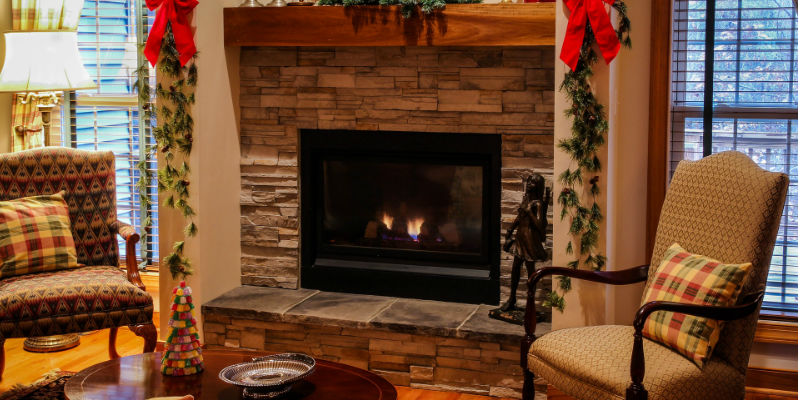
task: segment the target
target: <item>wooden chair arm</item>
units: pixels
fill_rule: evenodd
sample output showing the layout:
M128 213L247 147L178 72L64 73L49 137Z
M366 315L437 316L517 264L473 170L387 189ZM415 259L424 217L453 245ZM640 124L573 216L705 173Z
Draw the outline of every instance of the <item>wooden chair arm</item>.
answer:
M649 265L642 265L637 267L616 271L598 271L582 270L560 267L544 267L534 272L528 280L528 299L525 316L525 327L526 335L534 335L536 322L535 315L535 293L536 287L540 280L546 276L553 275L565 276L578 279L614 285L622 285L635 283L645 281L648 276Z
M765 293L761 290L744 296L738 305L727 307L691 304L663 301L652 301L641 306L636 314L634 322L634 344L631 358L630 371L632 383L627 390L628 398L640 398L646 391L642 384L645 371L645 363L643 347L642 331L646 320L654 311L669 311L718 320L734 320L747 317L757 310Z
M126 242L126 259L127 279L140 289L145 290L145 286L142 281L139 273L136 252L136 244L140 241L140 236L132 226L121 221L117 220L116 223L116 231Z
M528 287L527 302L524 321L525 335L522 340L520 352L520 363L523 371L527 371L527 355L532 344L535 340L536 318L535 294L537 285L542 278L549 275L555 275L566 276L577 279L616 285L632 284L639 282L646 281L648 276L649 265L642 265L628 269L616 271L599 271L579 270L570 268L558 267L544 267L534 272L529 278L527 283Z

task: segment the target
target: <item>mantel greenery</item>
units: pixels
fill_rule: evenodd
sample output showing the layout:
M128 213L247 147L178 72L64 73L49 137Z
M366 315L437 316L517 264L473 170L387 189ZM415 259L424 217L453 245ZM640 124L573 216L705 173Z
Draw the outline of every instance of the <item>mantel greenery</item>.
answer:
M369 5L380 5L382 6L401 5L401 13L404 18L409 18L416 10L418 6L424 14L429 14L437 10L445 8L446 4L468 4L481 3L483 0L319 0L318 5L341 5L346 6Z
M556 199L561 207L560 219L569 221L571 240L567 243L565 252L575 258L566 265L576 270L580 265L593 270L602 270L606 263L606 258L597 247L603 214L597 201L600 191L600 172L602 167L597 153L605 143L608 130L608 122L604 106L597 100L592 90L590 79L593 75L592 66L599 60L594 48L595 38L591 25L587 22L578 62L574 70L566 72L560 89L571 103L565 112L565 116L572 119L571 137L560 141L556 146L570 156L571 165L557 177L564 187ZM627 7L623 0L616 0L612 6L617 12L618 18L617 36L622 46L631 47L630 31L631 24L627 14ZM550 292L544 306L552 306L562 312L566 304L563 295L571 289L571 281L569 277L559 276L560 295L557 291ZM589 204L584 202L586 197L590 197Z
M159 77L155 92L158 102L158 107L151 102L152 91L149 82L149 72L146 64L138 69L136 85L140 101L143 105L144 121L151 124L156 145L142 144L146 146L146 156L139 161L138 167L140 174L138 185L140 202L146 206L151 205L147 190L153 178L148 165L159 151L163 156L163 163L160 163L157 176L158 188L164 199L163 205L179 210L188 221L184 229L185 238L194 237L197 233L197 226L194 221L195 211L189 203L189 157L191 153L193 141L193 120L190 114L190 107L195 101L194 89L197 83L196 54L187 66L181 66L172 31L168 25L163 40L157 68ZM171 252L161 260L167 265L173 278L184 278L192 272L190 260L184 254L185 240L179 240L173 244ZM145 217L142 229L143 243L152 225L152 220L149 215ZM168 86L164 86L161 82L169 82Z

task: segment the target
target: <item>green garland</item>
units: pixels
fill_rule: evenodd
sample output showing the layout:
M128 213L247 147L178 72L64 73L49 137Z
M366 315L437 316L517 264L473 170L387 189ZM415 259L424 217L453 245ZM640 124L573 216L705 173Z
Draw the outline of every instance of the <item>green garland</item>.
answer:
M560 141L557 147L570 156L571 166L561 173L558 178L564 187L557 199L562 208L560 216L561 221L570 219L569 233L572 238L567 244L565 252L576 257L566 265L576 270L581 264L593 270L602 270L606 263L606 258L597 248L600 225L603 215L597 201L600 190L599 184L601 165L597 153L605 143L605 137L608 131L608 123L604 106L598 102L593 93L589 81L593 74L592 65L599 60L593 46L595 39L591 26L588 22L576 69L566 73L559 89L570 99L571 105L565 112L567 118L572 118L571 137ZM619 23L616 32L622 46L631 48L630 29L630 21L627 15L627 7L623 0L616 0L613 5L619 15ZM555 291L550 291L544 304L558 309L563 312L565 304L563 294L571 290L571 281L569 277L559 276L559 286L562 296ZM581 200L585 177L588 178L589 191L591 195L591 205L585 205ZM573 242L578 244L577 254L573 246Z
M197 83L196 54L187 68L181 66L172 31L169 25L164 36L157 68L163 80L169 79L171 83L166 89L161 82L157 83L155 92L160 105L157 109L150 99L152 94L148 78L148 69L146 65L139 68L136 83L140 101L143 105L144 119L152 125L156 112L160 118L160 124L152 128L156 146L147 145L146 155L138 164L140 175L138 186L141 204L148 210L151 205L148 189L153 177L147 166L159 150L163 154L164 164L158 169L158 191L165 195L164 205L179 210L188 221L183 233L187 238L197 235L197 227L193 218L195 213L189 202L189 178L190 170L188 162L193 142L193 121L189 109L195 101L194 89ZM175 241L170 253L162 259L168 267L173 278L184 277L192 273L191 263L184 253L185 240ZM152 225L151 217L147 215L143 222L143 236L148 233Z
M408 18L415 12L418 6L424 14L429 14L437 10L445 8L446 4L468 4L481 3L483 0L319 0L317 5L341 5L346 6L369 5L380 5L382 6L401 5L401 13L404 18Z

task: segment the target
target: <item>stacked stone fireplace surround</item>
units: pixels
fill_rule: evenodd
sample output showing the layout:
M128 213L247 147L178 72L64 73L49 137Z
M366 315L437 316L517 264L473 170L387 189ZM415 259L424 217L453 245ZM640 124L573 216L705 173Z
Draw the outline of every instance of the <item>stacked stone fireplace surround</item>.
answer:
M483 133L502 135L501 235L513 220L522 194L522 176L540 172L550 184L553 174L554 50L552 46L532 47L372 47L316 48L294 47L243 47L240 60L241 226L241 276L243 285L296 289L300 287L298 148L300 129L384 131ZM484 394L517 396L521 385L517 342L494 343L488 338L433 338L404 333L321 326L314 324L256 321L206 312L204 307L206 342L211 345L285 351L317 351L315 355L377 371L396 384L437 387ZM505 252L501 256L501 301L507 299L510 281L511 258ZM317 343L298 350L290 345ZM524 303L525 285L521 284L519 296ZM375 337L376 345L365 338Z

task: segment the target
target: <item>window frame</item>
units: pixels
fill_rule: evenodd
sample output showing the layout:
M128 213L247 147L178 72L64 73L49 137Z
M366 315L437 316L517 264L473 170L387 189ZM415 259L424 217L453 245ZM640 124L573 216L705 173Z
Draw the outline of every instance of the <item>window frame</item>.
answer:
M653 251L657 226L669 182L672 123L672 94L673 12L674 0L667 1L653 0L651 6L650 94L649 115L648 160L646 194L646 233L645 254L650 255ZM769 335L774 329L774 321L784 322L780 332L781 344L797 344L797 330L798 314L793 312L761 310L756 336L756 341L764 343L775 343L774 335ZM774 108L774 115L783 116L791 114L796 117L798 109L792 107ZM742 112L751 113L755 110L751 107L728 107L716 109L729 113ZM694 110L685 110L689 113L698 112Z

